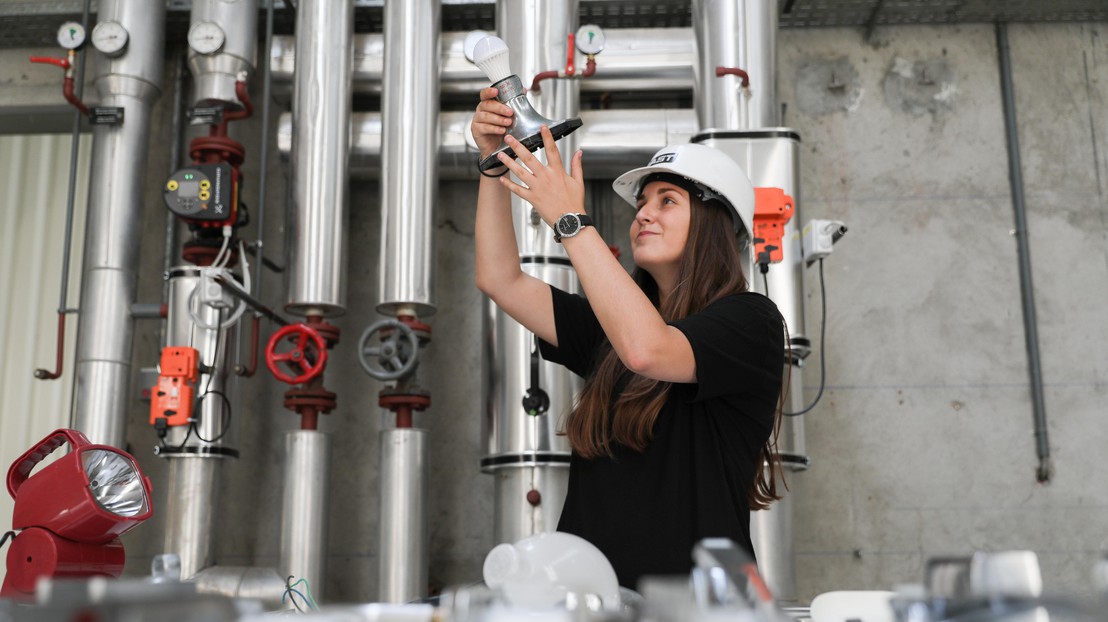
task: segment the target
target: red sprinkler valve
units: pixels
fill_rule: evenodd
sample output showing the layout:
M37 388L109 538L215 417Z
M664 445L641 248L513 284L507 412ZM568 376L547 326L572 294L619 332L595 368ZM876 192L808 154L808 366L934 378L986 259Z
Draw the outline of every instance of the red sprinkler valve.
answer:
M288 384L303 384L319 376L325 367L327 358L327 346L319 332L306 324L298 323L282 327L270 338L265 351L266 366L276 378ZM293 349L279 352L277 348L286 337L294 344ZM299 375L289 374L282 370L281 366L299 371Z

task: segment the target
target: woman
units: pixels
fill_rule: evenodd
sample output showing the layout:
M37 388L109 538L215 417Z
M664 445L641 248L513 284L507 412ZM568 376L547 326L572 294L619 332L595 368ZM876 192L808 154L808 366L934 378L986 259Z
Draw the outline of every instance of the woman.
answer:
M584 185L580 150L573 156L568 176L548 128L541 129L549 167L506 134L513 110L495 99L496 88L484 89L470 129L483 158L496 150L502 139L520 155L516 161L501 153L500 160L524 185L506 175L481 177L476 222L477 286L503 310L539 337L542 355L587 379L564 428L573 449L568 492L558 529L586 538L609 558L623 586L634 589L640 576L689 573L693 544L705 537L727 537L754 556L749 531L749 510L766 508L775 498L779 468L774 444L783 402L784 324L772 300L749 291L739 262L741 237L748 237L753 213L753 190L743 171L726 155L703 145L679 145L662 149L647 166L620 176L613 188L638 210L629 230L636 271L628 276L584 213ZM530 202L563 245L583 287L585 298L565 293L521 271L510 208L511 192Z

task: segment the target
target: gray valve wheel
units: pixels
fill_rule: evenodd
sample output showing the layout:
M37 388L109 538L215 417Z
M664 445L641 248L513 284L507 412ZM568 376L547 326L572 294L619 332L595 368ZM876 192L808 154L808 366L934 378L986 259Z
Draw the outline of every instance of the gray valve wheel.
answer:
M376 322L365 330L359 342L358 352L359 360L366 373L375 378L383 381L400 379L412 373L418 365L419 337L413 329L396 319L387 319ZM379 337L384 331L389 331L387 335Z

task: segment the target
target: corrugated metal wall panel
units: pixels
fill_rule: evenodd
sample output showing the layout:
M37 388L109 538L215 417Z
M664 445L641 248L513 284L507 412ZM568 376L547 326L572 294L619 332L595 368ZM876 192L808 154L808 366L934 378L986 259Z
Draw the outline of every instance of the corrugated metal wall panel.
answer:
M69 426L77 317L67 317L65 369L61 379L50 381L36 380L33 375L35 368L54 369L55 359L58 296L61 277L71 143L71 135L0 135L0 354L0 457L0 477L6 477L7 469L16 458L53 429ZM80 140L68 299L68 306L76 307L78 300L92 135L83 135ZM13 504L6 491L0 491L0 533L10 528ZM4 565L0 563L0 579L5 574Z

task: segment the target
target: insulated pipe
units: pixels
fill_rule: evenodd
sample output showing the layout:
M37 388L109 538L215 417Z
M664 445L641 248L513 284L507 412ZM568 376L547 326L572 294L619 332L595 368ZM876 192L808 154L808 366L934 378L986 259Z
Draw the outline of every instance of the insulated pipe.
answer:
M395 316L400 309L413 309L420 318L435 313L434 254L435 207L438 182L437 153L439 137L439 98L428 95L439 92L440 27L441 3L437 0L416 0L405 2L388 2L384 9L385 63L383 77L382 116L384 127L381 144L381 244L378 313Z
M195 347L198 351L200 364L215 368L215 373L202 373L196 385L197 405L195 426L177 426L169 429L164 446L158 448L158 454L170 460L167 499L167 519L163 550L180 556L182 578L187 579L214 563L214 536L218 531L219 483L223 457L230 454L225 447L227 414L221 395L226 395L231 344L237 343L238 324L220 330L201 327L192 316L209 326L217 327L221 313L210 306L196 304L194 293L200 282L201 269L194 266L182 266L171 269L167 276L168 286L166 334L166 345ZM223 312L224 322L231 312Z
M114 20L127 31L129 38L124 53L116 58L101 57L94 82L99 95L99 106L124 108L124 119L120 125L95 125L80 302L73 426L95 443L124 447L131 366L133 320L129 311L135 300L145 172L147 158L151 107L160 94L163 66L165 4L143 0L103 0L98 7L99 24Z
M294 134L292 142L291 171L292 201L287 219L289 251L287 311L299 315L336 316L345 312L345 297L347 202L347 164L350 132L352 43L354 7L353 0L300 0L297 10L297 30L311 35L296 38L296 54L301 61L296 72L292 108Z
M216 510L218 506L220 474L223 461L209 457L181 456L170 460L169 465L164 552L177 554L180 558L181 578L187 580L215 563L214 553L215 549L214 534L218 532L219 525Z
M238 101L235 90L239 72L253 73L257 46L256 30L257 26L257 0L193 0L190 15L190 45L188 57L189 67L194 78L194 105L206 106ZM191 44L192 36L218 37L221 33L224 41L214 52L200 53Z
M556 529L568 484L570 447L566 437L557 435L557 423L570 409L581 381L564 367L537 360L533 335L487 299L485 303L490 350L486 361L486 423L487 454L481 461L482 470L496 476L494 538L497 543L516 541L539 532ZM577 0L542 0L527 4L505 0L498 2L496 20L500 36L507 43L512 71L528 84L536 73L563 66L567 53L567 35L576 31ZM523 271L571 292L580 289L563 247L553 241L551 227L539 220L530 204L512 195L512 211ZM530 101L537 113L551 120L578 116L579 80L554 80ZM548 411L529 415L522 402L526 394L539 389L549 397ZM567 163L579 141L576 132L560 140L559 149ZM538 368L538 384L534 387L531 370L534 363Z
M776 91L776 66L777 0L692 0L692 21L696 40L697 58L695 66L694 97L701 129L749 129L771 127L780 124ZM741 87L742 79L736 75L720 75L719 68L743 70L749 77L749 87Z
M696 49L692 30L688 28L630 28L626 29L605 29L606 42L604 52L598 57L596 74L581 82L582 92L599 93L615 90L686 90L692 88ZM453 94L474 94L488 85L487 77L464 56L464 42L467 32L448 32L442 34L441 56L439 60L441 92ZM360 34L354 36L353 89L355 93L381 93L385 51L384 34ZM270 49L274 83L279 89L293 82L296 59L294 36L276 36ZM564 56L557 65L540 68L536 72L564 66Z
M294 576L293 581L305 578L317 601L323 600L328 536L329 481L331 449L330 435L312 430L298 430L287 433L285 441L284 486L279 571L281 577Z
M996 32L1007 143L1010 185L1013 203L1021 295L1033 412L1033 422L1038 462L1036 477L1040 483L1051 481L1052 471L1037 328L1037 320L1031 264L1017 122L1009 47L1006 23L997 23Z
M786 370L790 375L790 392L786 397L785 412L797 412L805 408L801 356L808 354L803 303L803 260L799 249L798 223L802 222L799 197L798 135L787 128L777 128L779 116L776 89L777 4L775 0L692 0L692 18L697 47L694 101L702 133L692 140L722 150L740 164L755 187L778 187L794 198L794 213L784 232L783 261L769 266L764 281L758 268L749 271L751 289L767 294L778 306L790 330L789 360L797 363ZM788 602L797 600L792 512L793 504L787 495L768 510L751 513L751 533L762 575L777 600ZM803 419L789 416L782 424L778 446L786 471L806 470ZM749 85L743 88L740 77L728 74L728 70L741 70L749 76Z
M378 544L378 601L390 603L406 603L426 597L428 589L428 500L429 462L428 435L426 430L411 428L395 428L380 432L380 449L379 470L381 483L380 502L381 509Z
M659 149L668 144L686 142L698 131L693 109L637 109L633 110L584 110L578 115L585 124L564 140L573 137L579 141L578 146L586 152L585 175L593 179L613 179L639 162L645 162ZM475 164L478 155L469 138L469 122L473 113L461 112L440 112L439 128L438 169L439 179L476 179L478 175ZM352 129L350 159L350 175L357 177L376 177L380 170L380 153L382 132L381 115L377 113L354 113L352 117ZM292 118L284 113L279 122L277 141L282 158L289 157L292 141Z
M719 149L735 160L750 178L754 186L780 188L794 199L794 213L784 230L781 262L770 265L764 281L760 270L754 268L751 289L769 296L776 304L788 326L790 341L786 346L792 361L798 361L811 351L805 331L803 264L798 233L802 221L799 175L799 135L787 128L766 128L752 131L709 131L695 136L692 141ZM790 493L786 491L783 498L773 504L769 510L753 512L751 516L752 537L761 574L778 600L795 602L797 595L794 563L793 506ZM778 447L786 472L802 471L808 468L803 420L799 417L785 417L781 426ZM798 412L807 405L804 393L802 367L791 365L785 370L790 376L789 393L786 397L785 412Z

